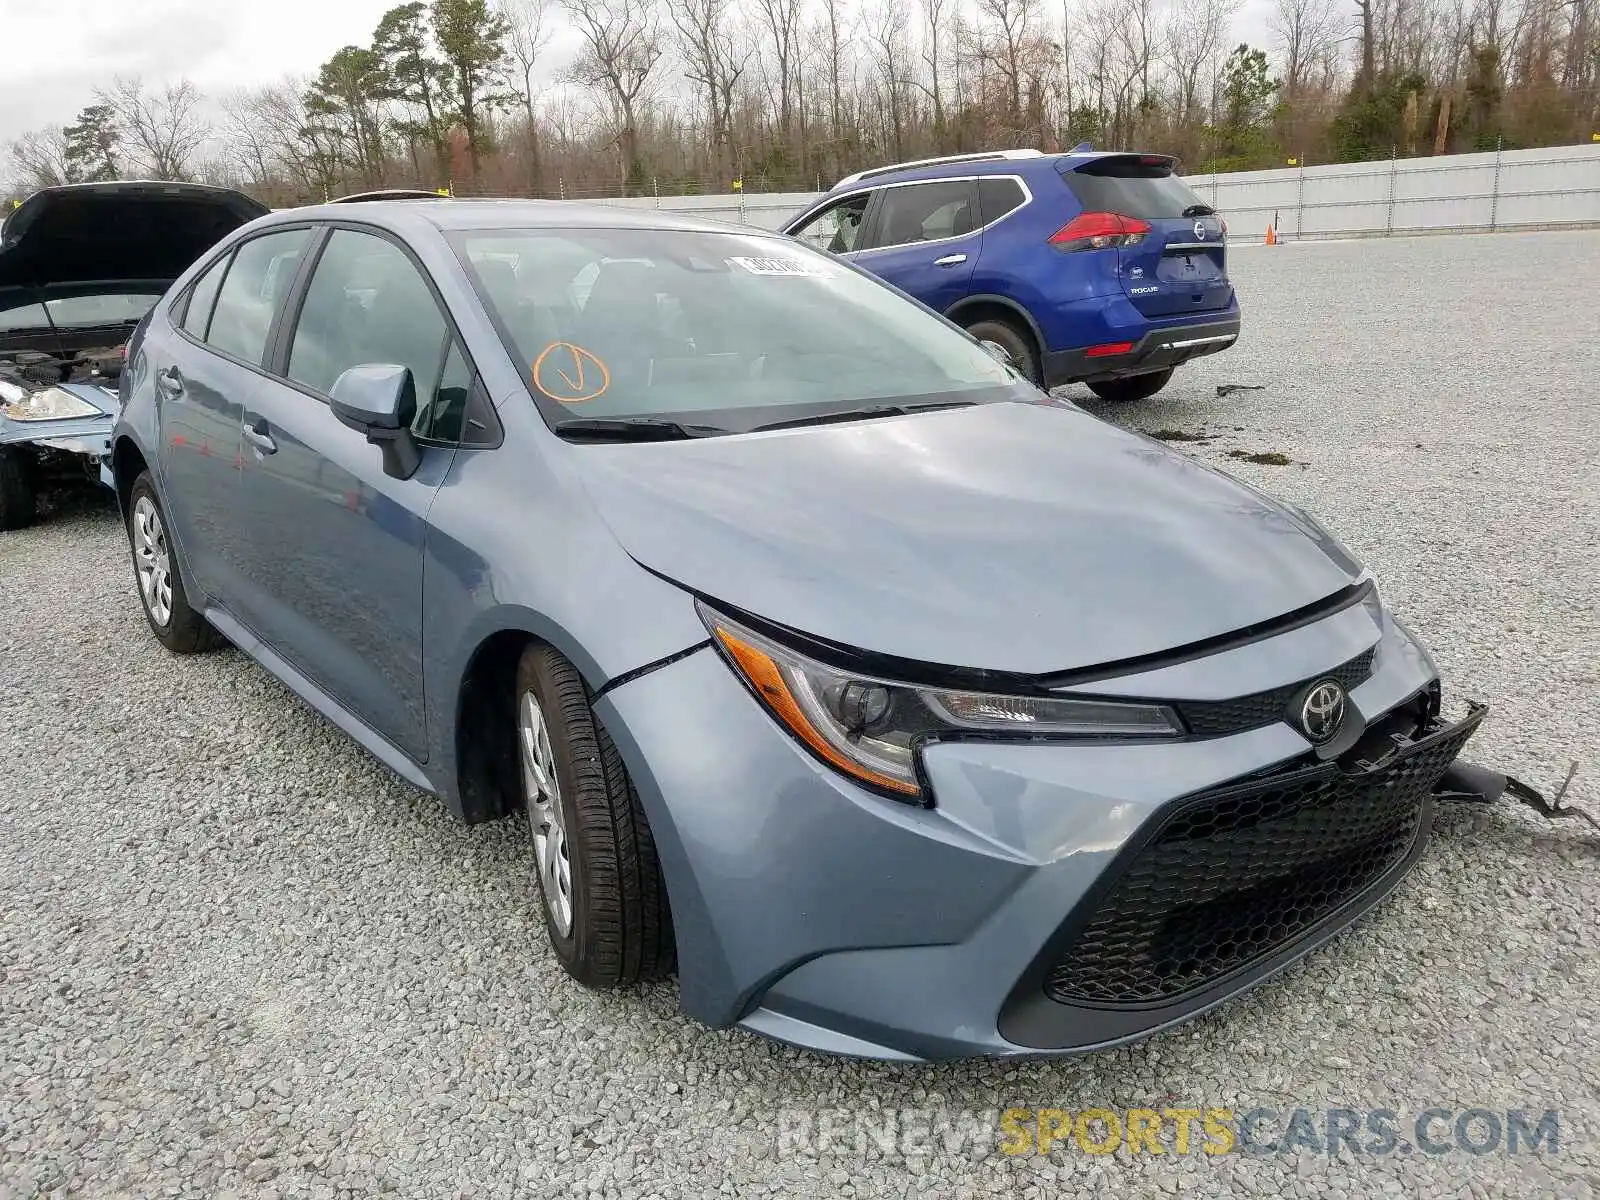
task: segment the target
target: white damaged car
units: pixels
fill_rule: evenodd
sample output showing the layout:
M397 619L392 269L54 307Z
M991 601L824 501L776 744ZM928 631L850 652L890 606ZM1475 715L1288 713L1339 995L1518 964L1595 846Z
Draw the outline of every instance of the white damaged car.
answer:
M58 186L38 191L9 213L0 229L0 532L33 523L41 490L85 479L109 483L110 436L118 407L117 390L127 339L154 303L193 261L229 232L268 211L264 205L234 190L190 183L122 181Z

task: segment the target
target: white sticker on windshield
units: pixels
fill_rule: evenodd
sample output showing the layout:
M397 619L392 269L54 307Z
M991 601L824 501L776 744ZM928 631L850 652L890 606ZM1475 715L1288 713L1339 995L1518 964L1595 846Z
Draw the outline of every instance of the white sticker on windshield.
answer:
M818 276L823 274L825 264L773 257L733 257L728 260L738 265L751 273L761 275Z

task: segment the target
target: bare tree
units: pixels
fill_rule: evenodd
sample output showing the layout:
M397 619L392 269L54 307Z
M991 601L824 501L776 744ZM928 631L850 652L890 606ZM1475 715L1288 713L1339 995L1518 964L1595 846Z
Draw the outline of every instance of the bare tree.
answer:
M67 152L68 146L63 126L52 125L38 130L28 131L9 145L8 152L12 168L17 174L17 181L30 191L71 182L73 174Z
M1192 4L1173 10L1169 18L1165 47L1166 59L1172 70L1176 87L1177 114L1180 122L1187 123L1194 119L1198 104L1201 80L1208 76L1218 61L1229 34L1232 21L1240 5L1240 0L1196 0ZM1306 0L1280 0L1280 2L1306 2Z
M195 157L212 133L203 115L202 95L192 83L185 79L164 85L158 90L147 90L139 77L116 78L109 89L95 89L96 100L113 109L130 145L140 160L139 167L155 179L182 180L190 175Z
M757 15L771 37L771 50L775 58L778 80L778 123L785 145L792 144L794 131L794 116L799 105L801 48L800 44L802 0L755 0Z
M976 8L981 22L980 30L988 45L980 51L1001 73L1005 90L1008 114L1014 126L1021 123L1023 108L1023 74L1025 50L1037 12L1038 0L977 0Z
M1307 85L1318 64L1327 60L1348 33L1349 21L1338 0L1277 0L1275 11L1269 19L1269 27L1279 41L1284 63L1284 92L1287 99L1294 100Z
M495 8L506 24L507 32L505 42L508 53L517 65L521 79L520 93L525 111L529 183L536 194L539 189L541 174L540 150L534 72L549 43L551 32L548 26L549 0L495 0Z
M638 107L663 52L653 10L647 0L563 0L566 8L584 39L585 47L572 71L575 81L602 89L616 119L626 178L631 183L643 176L639 145Z
M942 91L940 83L940 35L948 13L957 0L921 0L927 36L924 54L924 59L929 69L930 83L925 89L933 106L934 133L936 138L942 137L945 121Z
M731 112L734 90L746 67L751 51L747 46L739 47L730 26L730 0L669 0L668 10L678 35L679 52L684 61L686 77L701 88L706 99L708 143L713 174L720 178L732 175Z
M894 161L904 161L904 113L907 84L904 61L907 54L906 37L908 25L908 15L900 0L878 0L875 10L868 15L866 31L871 51L871 67L882 91L887 129L886 147Z

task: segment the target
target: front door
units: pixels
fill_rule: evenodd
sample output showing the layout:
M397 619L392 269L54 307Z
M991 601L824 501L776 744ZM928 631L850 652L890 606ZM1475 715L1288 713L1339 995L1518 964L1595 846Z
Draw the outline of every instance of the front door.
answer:
M385 475L380 450L335 418L326 399L342 371L362 364L397 363L410 368L424 417L415 428L426 434L426 413L440 391L463 392L471 372L420 269L397 244L375 234L335 228L315 265L294 328L285 332L281 378L268 379L243 414L243 509L252 520L248 570L265 614L256 632L290 663L417 762L427 757L422 663L423 619L422 567L429 508L456 452L455 445L420 437L421 466L408 480Z

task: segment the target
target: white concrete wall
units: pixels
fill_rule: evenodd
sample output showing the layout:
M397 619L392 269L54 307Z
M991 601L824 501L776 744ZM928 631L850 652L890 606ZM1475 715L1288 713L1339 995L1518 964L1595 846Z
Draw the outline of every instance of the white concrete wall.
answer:
M1187 177L1191 186L1228 218L1234 238L1260 237L1276 213L1279 233L1286 238L1359 236L1436 231L1506 229L1568 225L1600 225L1600 144L1502 152ZM616 199L601 203L661 209L773 230L816 198L815 192Z

